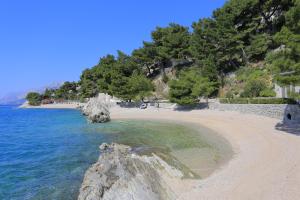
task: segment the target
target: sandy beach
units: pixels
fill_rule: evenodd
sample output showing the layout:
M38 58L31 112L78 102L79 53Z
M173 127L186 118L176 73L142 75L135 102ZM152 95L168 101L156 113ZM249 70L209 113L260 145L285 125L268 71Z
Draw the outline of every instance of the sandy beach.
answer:
M198 180L185 179L180 181L176 180L168 180L171 186L178 199L211 199L215 200L224 199L265 199L280 200L285 199L294 200L299 199L300 193L300 137L292 134L276 130L275 127L279 120L253 115L249 115L231 112L204 110L182 111L176 111L165 109L148 109L144 110L131 108L131 109L122 108L122 109L114 107L111 111L111 119L161 119L192 123L207 127L213 130L229 141L232 146L235 153L233 157L229 162L218 169L210 176L204 179Z

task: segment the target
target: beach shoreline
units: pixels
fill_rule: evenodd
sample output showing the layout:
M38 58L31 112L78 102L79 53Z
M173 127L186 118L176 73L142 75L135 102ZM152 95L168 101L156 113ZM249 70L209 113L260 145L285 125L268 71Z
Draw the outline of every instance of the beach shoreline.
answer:
M143 110L136 108L125 108L113 107L111 110L111 119L121 119L168 120L176 122L191 123L206 127L216 132L227 140L231 145L235 154L231 160L223 165L208 177L204 179L197 180L185 179L179 181L171 180L169 183L173 189L178 199L282 199L297 199L300 195L300 191L298 187L300 184L300 157L294 156L300 152L300 137L295 135L280 131L275 129L276 124L281 121L271 118L234 112L205 110L177 111L166 109L161 109L151 108Z

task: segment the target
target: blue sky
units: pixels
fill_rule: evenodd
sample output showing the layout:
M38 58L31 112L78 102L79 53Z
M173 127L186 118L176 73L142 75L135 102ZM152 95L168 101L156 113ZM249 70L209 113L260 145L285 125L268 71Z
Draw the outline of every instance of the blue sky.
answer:
M115 54L117 49L128 53L141 46L143 40L150 41L150 33L157 26L165 26L172 22L178 23L187 26L201 18L211 16L213 10L223 5L226 0L101 0L25 0L0 0L0 96L12 92L22 91L34 88L39 88L55 82L79 80L79 76L83 70L96 64L100 58L108 53Z

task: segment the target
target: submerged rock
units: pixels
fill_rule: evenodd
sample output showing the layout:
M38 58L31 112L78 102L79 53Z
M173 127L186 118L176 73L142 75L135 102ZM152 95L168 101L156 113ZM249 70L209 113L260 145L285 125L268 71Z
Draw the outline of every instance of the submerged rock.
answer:
M180 171L170 166L164 161L154 154L151 156L141 156L133 153L131 148L128 146L117 144L106 145L108 144L103 144L99 147L102 151L101 155L96 163L86 171L79 195L78 200L124 200L135 200L172 199L176 199L175 193L172 190L167 180L174 178L180 179L184 176Z
M87 116L88 120L92 122L93 123L101 123L105 122L110 121L110 114L109 110L110 106L110 96L103 94L99 94L98 96L90 99L81 109L82 113Z

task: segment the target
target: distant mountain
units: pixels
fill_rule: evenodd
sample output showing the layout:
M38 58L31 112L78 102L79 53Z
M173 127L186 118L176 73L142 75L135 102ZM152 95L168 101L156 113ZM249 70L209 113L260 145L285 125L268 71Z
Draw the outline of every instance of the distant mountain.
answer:
M59 88L62 84L63 83L53 83L46 86L39 88L35 89L31 89L29 90L18 92L10 93L3 96L0 96L0 105L18 105L22 104L26 101L25 98L28 92L34 92L43 93L47 88L50 89L55 89Z
M0 98L0 105L20 105L24 103L26 101L25 98L19 99L2 98L1 100Z

